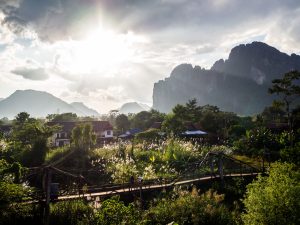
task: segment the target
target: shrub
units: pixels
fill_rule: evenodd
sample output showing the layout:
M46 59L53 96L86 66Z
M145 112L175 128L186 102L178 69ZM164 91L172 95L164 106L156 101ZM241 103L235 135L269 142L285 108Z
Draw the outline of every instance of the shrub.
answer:
M91 224L94 218L93 208L87 204L80 200L75 200L77 201L70 201L60 202L50 205L50 224L53 225L82 225Z
M130 225L133 224L137 224L137 223L139 219L139 213L131 203L127 207L123 202L119 201L119 196L115 196L105 201L104 201L96 213L96 217L95 215L97 225L115 225L126 224Z
M173 222L180 224L223 224L235 224L233 215L222 203L224 196L211 191L211 190L203 194L199 195L197 190L193 189L192 193L186 192L180 192L179 197L174 199L170 198L163 199L149 209L145 214L143 220L143 224L167 224Z
M277 163L272 164L268 177L259 176L258 179L247 186L247 190L244 202L246 210L242 217L244 223L253 225L284 224L299 224L300 218L300 195L299 197L300 189L300 173L295 166L296 165L285 163Z

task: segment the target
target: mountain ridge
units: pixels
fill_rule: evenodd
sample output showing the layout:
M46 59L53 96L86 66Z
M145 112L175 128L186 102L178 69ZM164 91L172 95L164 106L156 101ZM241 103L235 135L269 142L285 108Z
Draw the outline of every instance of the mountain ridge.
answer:
M54 96L47 92L28 89L29 90L17 90L9 96L1 101L0 102L0 118L6 117L10 118L14 118L18 113L23 111L28 112L31 116L36 117L45 117L49 114L53 114L70 112L75 113L79 116L95 116L100 115L98 113L95 115L96 110L92 110L87 107L83 105L80 111L77 105L77 107L64 101L59 98ZM84 107L86 107L84 112Z
M142 111L148 111L152 108L148 106L148 105L136 102L126 102L128 103L124 103L121 107L120 106L119 113L124 114L134 113L138 113Z
M274 100L275 96L268 94L268 89L271 85L272 79L279 78L285 73L295 69L300 70L300 56L294 54L288 55L279 51L273 47L261 42L254 42L249 44L236 46L231 51L227 60L221 59L215 62L209 71L198 66L193 66L190 64L181 64L177 66L171 71L170 76L155 83L153 89L153 108L166 113L170 112L176 104L183 104L192 98L197 98L199 106L208 104L217 106L223 110L234 112L241 115L251 115L259 113Z
M100 114L95 110L86 106L87 105L83 105L85 104L81 102L73 102L69 104L74 108L79 111L84 115L88 115L99 116Z

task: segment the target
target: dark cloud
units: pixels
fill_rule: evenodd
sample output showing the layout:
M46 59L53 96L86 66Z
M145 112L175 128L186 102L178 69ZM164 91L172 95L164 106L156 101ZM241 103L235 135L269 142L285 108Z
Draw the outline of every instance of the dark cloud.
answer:
M296 10L299 6L299 0L268 0L262 1L258 0L254 1L226 0L197 0L193 1L183 0L153 0L149 1L133 0L22 0L19 5L8 3L17 1L8 1L0 5L0 7L6 16L5 23L10 24L10 27L19 31L21 27L32 27L38 34L41 39L51 41L72 38L79 38L98 21L100 16L103 23L116 29L121 32L125 32L131 30L154 34L168 30L177 30L180 34L186 28L197 30L204 30L209 33L219 35L224 29L233 28L237 26L242 26L250 20L262 20L272 14L277 14L285 10ZM185 36L185 38L191 40L193 35ZM176 40L176 35L172 37Z
M4 3L1 8L6 16L4 22L6 24L13 29L17 28L18 32L20 27L24 29L30 28L36 31L42 40L51 41L80 37L87 30L83 29L94 23L98 16L97 12L98 6L97 0L26 0L20 2L19 6L6 6Z
M20 68L18 68L12 71L11 72L17 75L21 76L25 79L34 80L39 81L46 80L50 77L44 68L33 68L35 69L22 67Z

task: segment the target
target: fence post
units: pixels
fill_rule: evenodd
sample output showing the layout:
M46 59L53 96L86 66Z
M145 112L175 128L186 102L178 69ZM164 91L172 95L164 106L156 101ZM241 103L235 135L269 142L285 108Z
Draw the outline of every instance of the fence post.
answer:
M242 164L240 162L240 175L241 177L243 172L242 171Z
M222 184L223 186L224 184L224 178L223 163L223 154L219 154L219 166L218 164L219 168L219 173Z
M46 197L45 202L45 208L44 221L44 225L48 225L49 224L50 210L50 205L49 207L50 201L50 194L51 176L51 171L50 167L46 167L44 171L45 171L44 180L44 185Z
M214 172L213 158L211 156L210 159L210 168L211 180L213 178Z
M140 182L140 205L141 209L143 209L143 205L142 192L142 182Z

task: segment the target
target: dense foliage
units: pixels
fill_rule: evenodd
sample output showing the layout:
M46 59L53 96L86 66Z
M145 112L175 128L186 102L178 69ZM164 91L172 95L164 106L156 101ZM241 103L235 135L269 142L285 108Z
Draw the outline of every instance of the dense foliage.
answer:
M257 225L286 224L299 224L300 220L300 172L293 164L283 163L274 163L271 168L267 177L259 176L257 180L248 185L244 202L246 210L242 217L245 224Z

